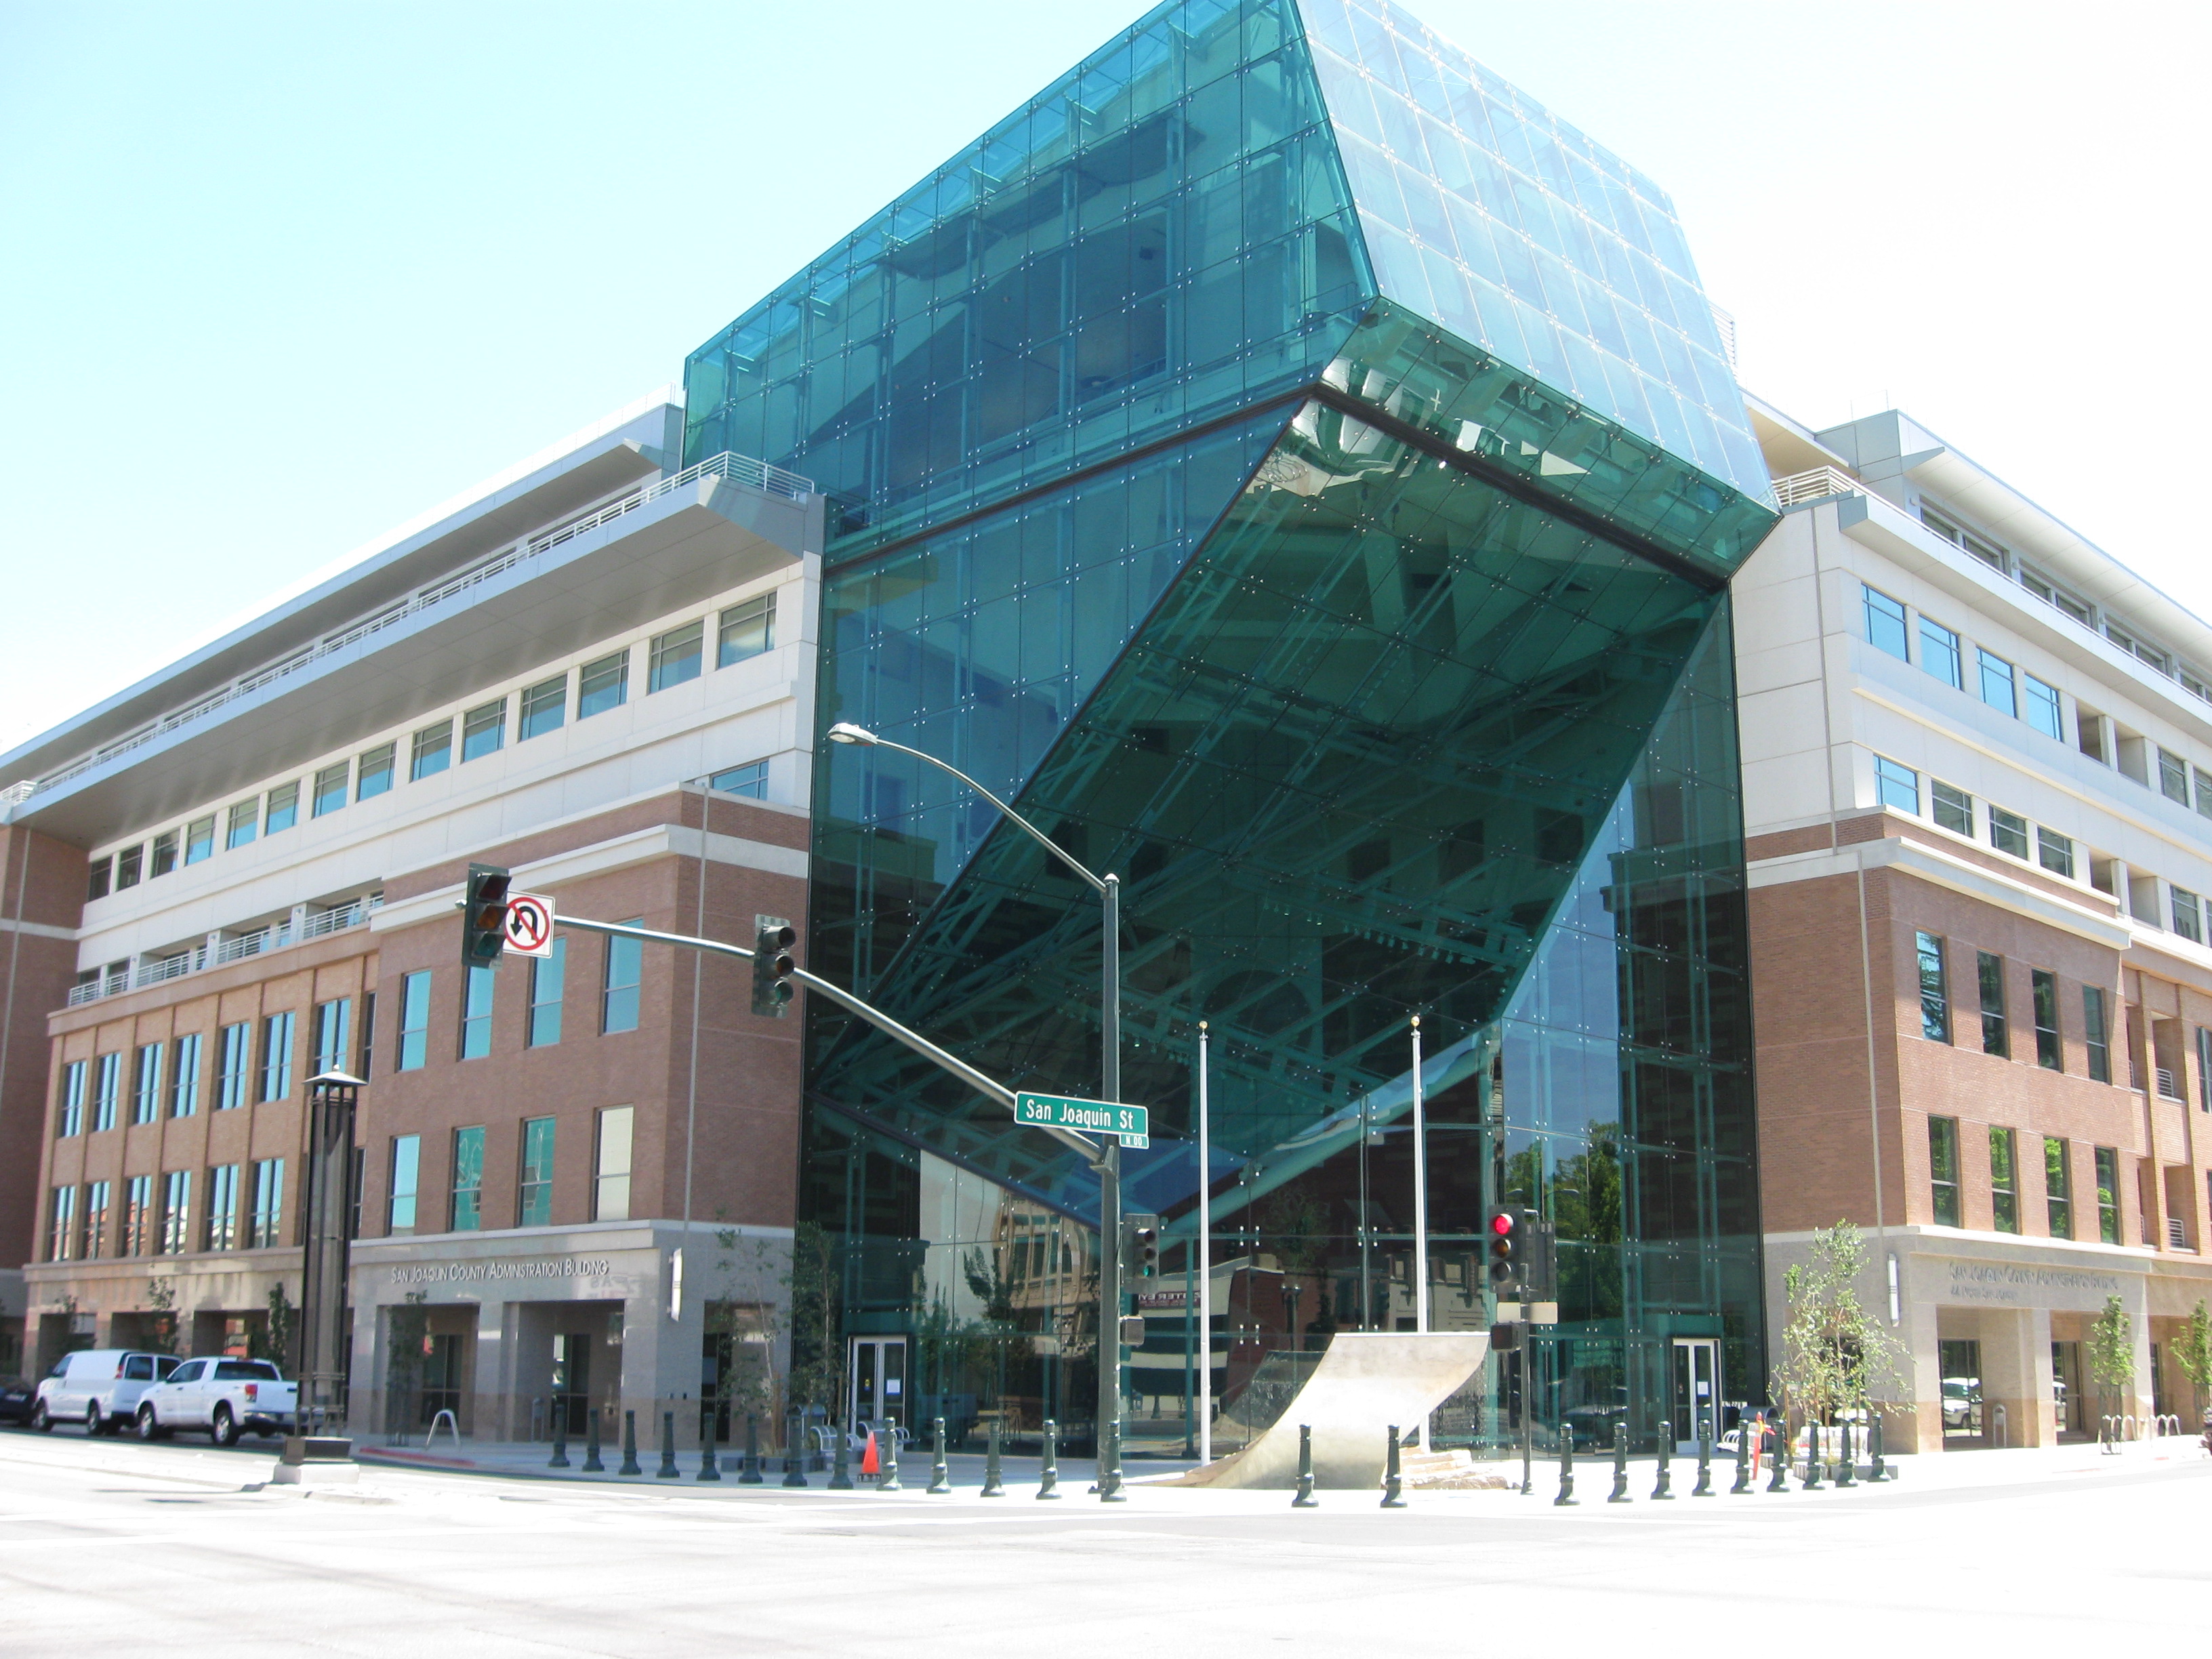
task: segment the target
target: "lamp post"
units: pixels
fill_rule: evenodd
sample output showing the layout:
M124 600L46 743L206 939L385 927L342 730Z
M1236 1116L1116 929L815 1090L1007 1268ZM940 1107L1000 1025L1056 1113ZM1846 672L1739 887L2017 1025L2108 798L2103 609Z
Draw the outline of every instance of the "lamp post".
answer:
M352 1164L356 1110L363 1080L335 1068L307 1081L309 1129L305 1200L296 1434L320 1435L332 1420L344 1419L338 1398L347 1376L350 1333L347 1322Z
M1118 1500L1121 1479L1117 1436L1121 1402L1119 1358L1121 1302L1121 1211L1119 1172L1121 1142L1113 1136L1101 1136L1091 1164L1100 1179L1097 1428L1098 1486L1101 1499ZM833 743L886 748L938 768L978 793L1099 895L1103 913L1101 1087L1105 1100L1121 1104L1119 1046L1119 879L1115 874L1096 875L984 786L941 758L883 738L856 724L839 721L826 734Z

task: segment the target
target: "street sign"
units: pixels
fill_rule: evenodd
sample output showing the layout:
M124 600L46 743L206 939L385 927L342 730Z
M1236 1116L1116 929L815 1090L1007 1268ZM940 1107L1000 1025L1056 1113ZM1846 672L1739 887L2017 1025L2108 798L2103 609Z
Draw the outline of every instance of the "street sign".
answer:
M505 927L506 951L510 953L528 957L550 958L556 909L550 896L509 892Z
M1017 1094L1014 1115L1017 1123L1057 1127L1115 1137L1125 1147L1148 1148L1148 1110L1144 1107L1026 1092Z

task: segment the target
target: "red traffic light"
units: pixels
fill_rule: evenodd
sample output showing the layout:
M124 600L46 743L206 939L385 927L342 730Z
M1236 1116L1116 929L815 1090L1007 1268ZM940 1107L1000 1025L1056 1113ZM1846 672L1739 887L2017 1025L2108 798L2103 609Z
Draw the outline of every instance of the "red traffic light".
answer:
M1509 1235L1514 1231L1515 1222L1510 1212L1501 1212L1493 1214L1490 1223L1490 1229L1492 1233L1502 1237Z

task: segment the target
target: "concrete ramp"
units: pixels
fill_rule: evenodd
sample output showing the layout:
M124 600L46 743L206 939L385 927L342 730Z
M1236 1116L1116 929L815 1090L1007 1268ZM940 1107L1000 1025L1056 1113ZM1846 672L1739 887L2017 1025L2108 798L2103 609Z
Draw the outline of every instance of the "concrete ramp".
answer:
M1484 1333L1336 1333L1304 1383L1276 1420L1244 1449L1170 1480L1148 1484L1289 1490L1297 1480L1300 1425L1311 1425L1316 1486L1340 1489L1373 1489L1380 1485L1385 1462L1387 1430L1393 1423L1409 1434L1477 1370L1488 1353L1489 1336Z

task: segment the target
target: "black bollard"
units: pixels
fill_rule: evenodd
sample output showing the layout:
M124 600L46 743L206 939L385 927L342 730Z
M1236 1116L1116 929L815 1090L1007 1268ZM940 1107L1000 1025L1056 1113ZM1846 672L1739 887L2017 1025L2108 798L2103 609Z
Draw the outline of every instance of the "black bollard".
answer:
M1698 1424L1697 1444L1698 1449L1697 1480L1691 1496L1716 1496L1711 1484L1711 1438L1709 1424L1700 1416Z
M1868 1431L1870 1462L1868 1480L1874 1483L1883 1483L1891 1478L1885 1466L1883 1453L1883 1421L1878 1412L1871 1419Z
M1729 1490L1731 1495L1747 1495L1753 1492L1751 1461L1752 1428L1749 1419L1743 1416L1740 1408L1737 1429L1736 1469L1735 1480Z
M1657 1432L1657 1474L1654 1490L1650 1495L1654 1500L1673 1501L1676 1495L1671 1492L1671 1455L1674 1438L1672 1420L1661 1422Z
M1400 1432L1398 1425L1391 1425L1389 1431L1385 1467L1382 1482L1383 1492L1381 1507L1399 1508L1407 1506L1402 1493Z
M1627 1449L1627 1432L1625 1422L1616 1422L1613 1440L1613 1489L1607 1499L1608 1503L1627 1503L1632 1501L1628 1492Z
M642 1474L641 1467L636 1459L635 1410L624 1410L623 1460L617 1473L622 1475L637 1475Z
M567 1450L565 1402L556 1401L553 1437L553 1451L548 1467L554 1468L567 1468L571 1467Z
M979 1495L985 1498L997 1498L1004 1495L1001 1462L1000 1423L995 1419L988 1426L984 1484Z
M849 1471L850 1432L847 1426L840 1425L837 1430L833 1469L828 1489L834 1491L852 1491L856 1489Z
M1046 1419L1042 1425L1042 1438L1040 1487L1036 1496L1039 1500L1057 1500L1060 1496L1057 1492L1057 1425L1054 1419Z
M587 1419L586 1457L582 1468L583 1472L591 1473L604 1472L601 1456L599 1410L592 1408L588 1413Z
M1097 1489L1101 1503L1116 1503L1127 1501L1121 1489L1123 1479L1121 1465L1120 1425L1117 1421L1109 1425L1099 1445L1099 1469Z
M1763 1428L1772 1434L1774 1442L1771 1450L1771 1468L1767 1491L1771 1493L1786 1492L1790 1454L1786 1415L1781 1419L1778 1430L1775 1429L1762 1414L1760 1421Z
M794 1412L787 1415L784 1479L780 1484L785 1488L805 1488L810 1485L805 1472L805 1454L803 1449L803 1419L800 1413Z
M1821 1440L1820 1425L1814 1422L1808 1422L1808 1470L1801 1490L1819 1490L1821 1486L1821 1472L1820 1466Z
M748 1413L746 1420L746 1435L745 1449L738 1478L738 1484L763 1485L763 1466L758 1441L758 1419L756 1413Z
M1559 1488L1554 1501L1554 1506L1577 1506L1579 1501L1574 1498L1573 1454L1573 1432L1571 1425L1562 1424L1560 1433Z
M931 1482L925 1491L929 1494L945 1495L951 1492L947 1453L946 1420L940 1416L933 1419L933 1461Z
M680 1479L680 1471L676 1462L673 1426L674 1412L664 1412L661 1435L661 1461L654 1479Z
M898 1436L896 1424L887 1420L879 1436L879 1454L881 1470L877 1487L878 1492L896 1492L904 1489L898 1479Z
M1852 1424L1847 1420L1840 1428L1841 1462L1835 1484L1839 1489L1856 1486L1856 1446Z
M711 1415L702 1427L701 1466L695 1479L699 1481L720 1482L722 1476L715 1449L716 1423Z
M1291 1507L1317 1507L1317 1501L1315 1498L1310 1425L1300 1425L1299 1462L1296 1492Z

